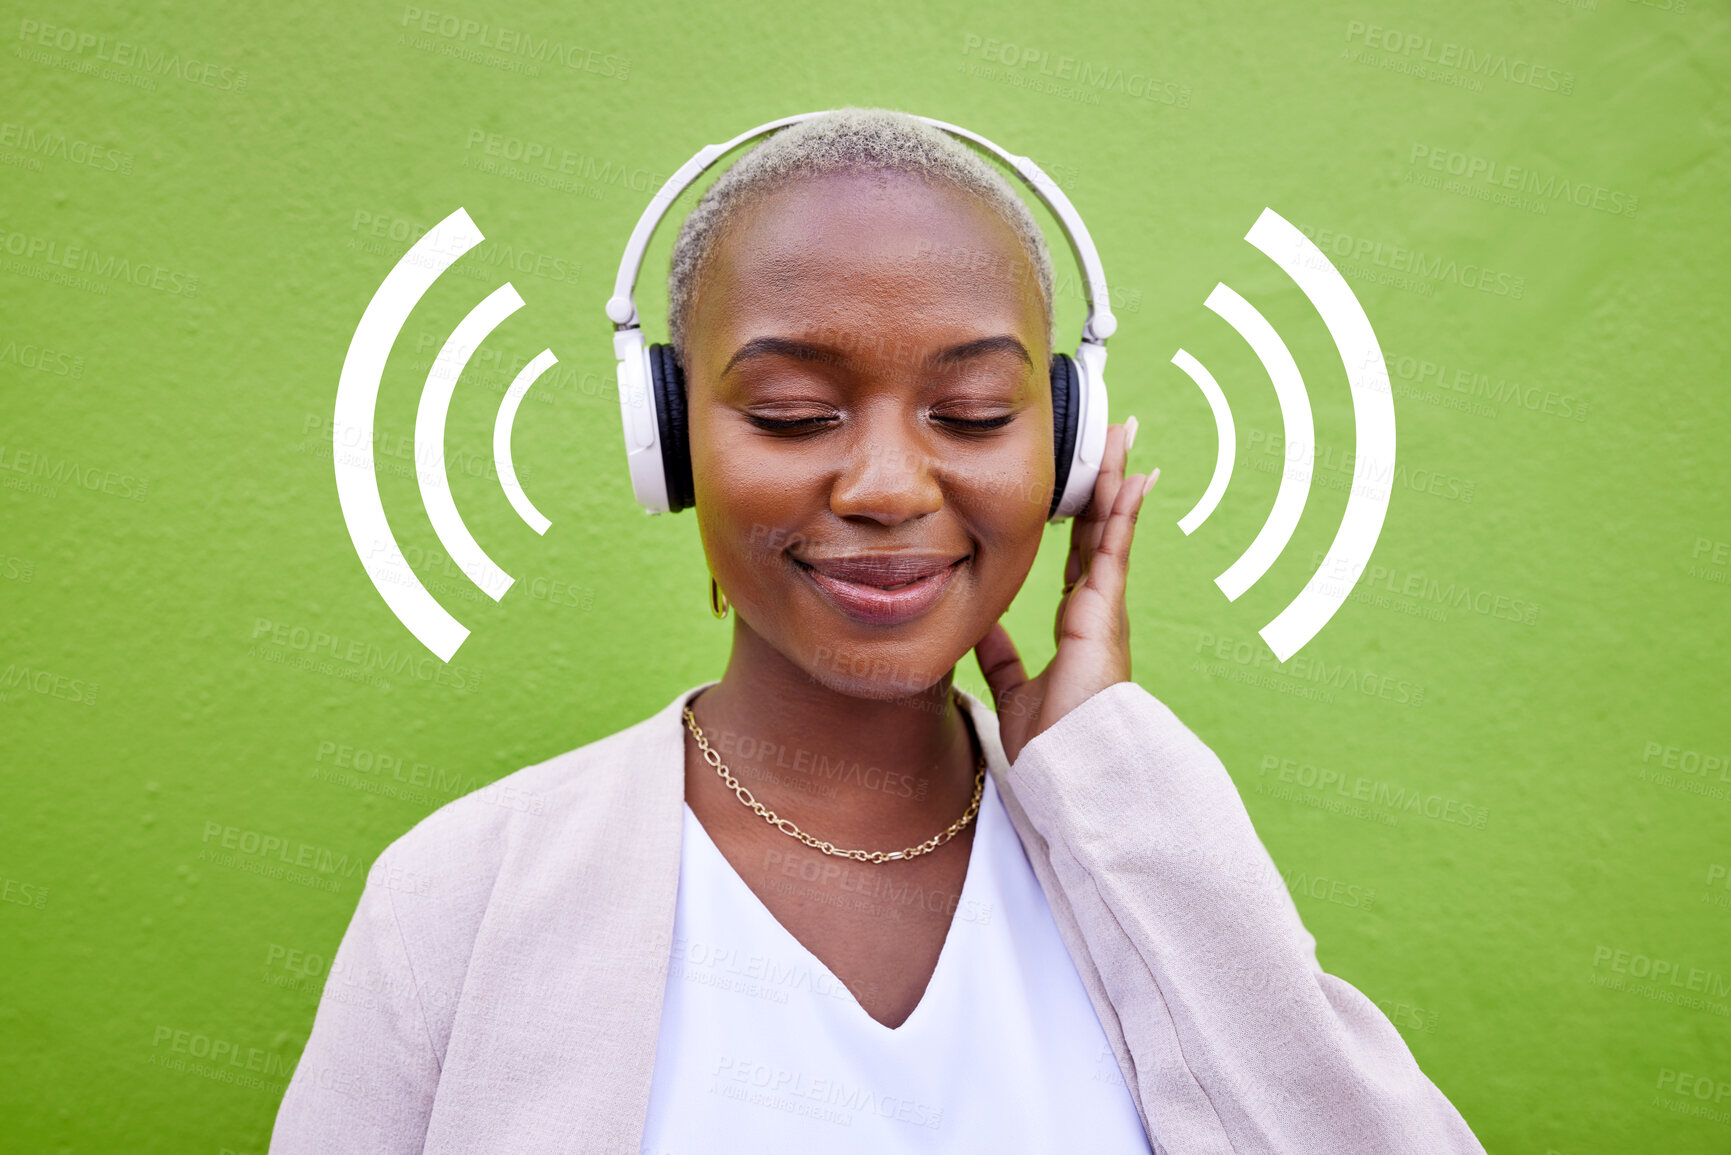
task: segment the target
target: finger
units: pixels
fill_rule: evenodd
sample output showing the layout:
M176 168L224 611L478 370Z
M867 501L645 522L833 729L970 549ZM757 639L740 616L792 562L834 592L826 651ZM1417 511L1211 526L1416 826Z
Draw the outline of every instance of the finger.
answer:
M1053 626L1053 643L1055 647L1061 643L1063 632L1063 625L1068 608L1075 590L1080 583L1079 580L1066 585L1058 603L1054 617Z
M1126 585L1130 551L1133 540L1135 524L1147 493L1158 478L1159 470L1149 475L1132 475L1118 493L1117 499L1104 527L1101 541L1094 555L1087 579L1087 584L1114 605L1122 602Z
M1101 515L1090 524L1089 554L1098 547L1110 512L1124 483L1128 457L1136 428L1127 420L1120 428L1119 437L1115 443L1110 437L1103 453L1102 474L1110 472L1111 482L1109 490L1104 494L1100 505Z
M1002 622L997 622L975 646L975 654L986 682L993 695L995 706L1003 707L1006 697L1028 681L1025 669L1016 647Z
M1063 587L1066 592L1079 578L1084 570L1083 551L1087 520L1088 507L1086 504L1080 513L1070 519L1070 543L1064 570Z
M1100 469L1095 481L1093 494L1081 520L1085 523L1078 527L1082 537L1082 572L1087 571L1122 484L1127 453L1124 447L1127 435L1124 425L1109 426Z
M1053 620L1053 645L1058 645L1062 638L1063 624L1068 606L1076 589L1080 586L1085 573L1081 563L1079 545L1072 548L1070 559L1066 566L1066 580L1061 592Z

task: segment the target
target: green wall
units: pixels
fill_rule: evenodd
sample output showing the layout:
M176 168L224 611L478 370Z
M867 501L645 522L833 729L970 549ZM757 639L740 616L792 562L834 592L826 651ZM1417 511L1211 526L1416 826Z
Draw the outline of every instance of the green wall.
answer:
M892 105L965 124L1045 163L1087 217L1120 297L1110 376L1114 418L1141 417L1135 467L1164 469L1141 526L1131 592L1137 675L1223 756L1329 967L1377 1000L1493 1153L1731 1150L1731 578L1726 369L1727 11L1696 0L1377 4L864 5L826 10L780 1L750 5L473 4L457 11L375 3L6 5L0 44L0 1145L16 1151L260 1152L316 1006L323 972L380 849L451 796L628 725L722 668L728 630L707 615L705 573L691 517L645 518L626 484L604 302L622 241L656 181L702 145L781 114L847 103ZM1332 625L1283 667L1255 633L1302 587L1344 510L1354 429L1342 368L1315 310L1242 235L1267 205L1313 234L1343 269L1390 357L1402 466L1371 572ZM338 373L362 308L414 236L461 205L489 237L427 295L391 357L380 404L380 484L396 535L437 597L474 631L449 669L429 657L365 580L335 500L330 423ZM479 541L520 583L496 606L440 557L413 483L413 409L432 353L468 307L509 276L528 302L485 346L458 389L447 438L457 504ZM1305 368L1318 424L1318 478L1298 534L1271 573L1235 604L1211 584L1263 524L1279 478L1279 412L1265 372L1203 300L1219 280L1256 302ZM493 413L514 369L547 345L561 358L517 420L516 457L525 488L554 525L539 539L514 514L489 470ZM1175 528L1214 468L1215 426L1201 394L1168 360L1181 344L1216 372L1235 408L1239 469L1225 502L1192 538ZM1009 621L1032 661L1046 657L1065 535L1056 532ZM1071 333L1080 308L1071 276L1061 317Z

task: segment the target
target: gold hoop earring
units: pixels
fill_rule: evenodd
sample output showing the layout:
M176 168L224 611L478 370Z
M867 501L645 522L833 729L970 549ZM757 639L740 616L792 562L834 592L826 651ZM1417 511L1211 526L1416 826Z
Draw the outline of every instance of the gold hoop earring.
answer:
M710 581L710 608L714 618L721 619L726 618L729 608L729 602L721 592L712 574Z

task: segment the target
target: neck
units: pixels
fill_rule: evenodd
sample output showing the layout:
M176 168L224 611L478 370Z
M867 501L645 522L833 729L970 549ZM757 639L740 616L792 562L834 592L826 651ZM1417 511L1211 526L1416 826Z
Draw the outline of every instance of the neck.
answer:
M732 652L722 680L699 696L692 709L709 742L729 768L760 802L813 834L842 846L865 849L895 849L920 842L951 824L966 808L974 790L975 766L974 744L952 691L953 669L930 688L886 698L860 697L819 682L736 618Z

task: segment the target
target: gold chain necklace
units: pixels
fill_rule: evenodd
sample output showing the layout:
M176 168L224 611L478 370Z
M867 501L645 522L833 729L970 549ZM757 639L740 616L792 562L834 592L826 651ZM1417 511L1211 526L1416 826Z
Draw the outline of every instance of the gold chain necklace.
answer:
M806 833L790 820L779 816L760 802L736 779L706 738L689 704L684 708L683 716L705 759L746 806L782 832L825 854L873 863L908 859L929 853L950 840L973 820L981 806L986 770L983 748L976 757L976 774L972 799L965 813L945 830L916 846L894 852L839 849L828 841L818 839Z

